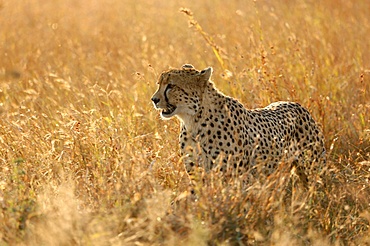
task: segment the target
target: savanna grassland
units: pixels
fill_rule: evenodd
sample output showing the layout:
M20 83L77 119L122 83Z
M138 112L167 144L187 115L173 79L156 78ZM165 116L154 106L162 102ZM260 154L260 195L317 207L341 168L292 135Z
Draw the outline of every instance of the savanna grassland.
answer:
M0 245L370 245L370 2L337 0L319 1L288 0L284 1L221 0L205 1L116 0L98 1L76 0L32 0L18 1L2 0L0 4ZM178 67L188 62L200 69L210 66L214 67L213 81L224 93L237 98L248 108L263 107L276 100L297 101L308 109L324 131L328 157L327 165L312 178L307 189L297 187L294 170L282 165L276 173L242 188L237 178L226 182L216 173L199 173L203 181L195 185L196 196L191 194L178 149L178 120L162 121L150 102L159 73L170 67Z

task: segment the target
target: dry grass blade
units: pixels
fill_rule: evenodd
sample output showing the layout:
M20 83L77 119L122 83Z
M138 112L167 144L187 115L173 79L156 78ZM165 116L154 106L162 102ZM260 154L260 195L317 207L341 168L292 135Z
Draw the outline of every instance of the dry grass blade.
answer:
M181 8L180 11L181 12L188 16L190 27L194 27L196 31L200 34L209 46L211 47L214 54L220 64L224 71L225 70L227 69L227 67L223 59L221 54L221 50L219 46L215 43L213 39L208 33L204 31L202 27L196 20L193 15L192 11L186 8Z

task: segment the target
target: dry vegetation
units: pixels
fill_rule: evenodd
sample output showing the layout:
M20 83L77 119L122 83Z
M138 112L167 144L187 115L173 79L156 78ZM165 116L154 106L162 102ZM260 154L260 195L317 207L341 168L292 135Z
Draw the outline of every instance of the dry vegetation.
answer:
M337 0L319 1L288 0L284 1L193 1L189 2L150 0L128 1L40 0L14 1L2 0L0 6L0 245L249 245L370 245L370 239L370 117L370 2ZM228 94L238 98L248 107L260 107L277 100L293 100L305 105L323 127L328 151L328 162L320 177L313 177L308 190L296 189L294 173L282 165L280 170L267 179L257 181L245 189L241 189L237 179L225 183L214 173L204 174L204 182L196 186L197 197L189 196L177 144L178 124L176 120L161 121L149 100L156 87L155 81L159 73L170 66L180 67L183 63L191 63L200 69L212 65L215 71L213 78L218 88ZM181 13L181 6L192 10L194 16Z

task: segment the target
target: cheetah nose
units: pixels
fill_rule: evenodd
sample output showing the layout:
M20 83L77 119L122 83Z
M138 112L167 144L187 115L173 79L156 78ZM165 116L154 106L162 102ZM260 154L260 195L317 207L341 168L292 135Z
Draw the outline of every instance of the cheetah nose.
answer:
M161 100L158 98L152 97L151 100L152 100L154 104L156 104Z

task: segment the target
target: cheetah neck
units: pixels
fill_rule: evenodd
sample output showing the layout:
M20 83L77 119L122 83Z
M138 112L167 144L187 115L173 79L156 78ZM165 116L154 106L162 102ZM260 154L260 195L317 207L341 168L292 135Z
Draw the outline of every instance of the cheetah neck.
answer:
M213 83L209 83L205 89L203 93L202 99L200 101L199 105L199 109L197 113L193 115L188 115L180 117L179 118L182 124L189 133L196 135L201 123L200 120L203 118L207 117L212 114L213 114L215 107L222 109L227 97L219 91L214 87Z

